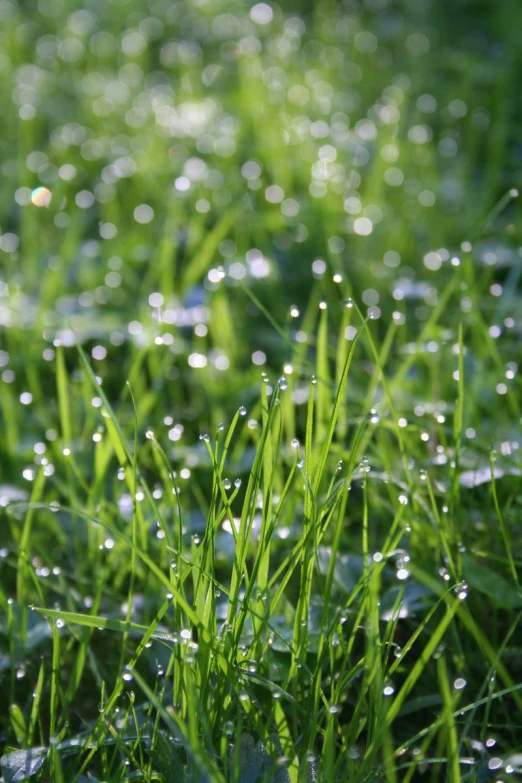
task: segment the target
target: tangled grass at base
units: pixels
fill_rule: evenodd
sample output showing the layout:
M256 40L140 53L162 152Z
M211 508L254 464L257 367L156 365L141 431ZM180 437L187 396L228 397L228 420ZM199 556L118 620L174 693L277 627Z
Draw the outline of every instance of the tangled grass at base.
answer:
M246 783L512 781L522 779L521 411L522 244L518 187L522 186L519 3L372 0L285 5L221 1L50 0L28 3L0 0L0 92L5 120L0 145L0 685L1 781Z

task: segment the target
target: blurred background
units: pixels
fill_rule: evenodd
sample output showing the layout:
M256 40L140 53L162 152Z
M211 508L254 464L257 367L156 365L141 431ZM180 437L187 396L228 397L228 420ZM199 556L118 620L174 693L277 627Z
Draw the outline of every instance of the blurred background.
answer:
M514 189L522 185L521 107L516 95L520 75L522 6L517 2L382 0L277 4L198 0L191 2L141 1L0 0L0 88L2 111L0 205L0 297L2 404L7 439L2 446L7 465L24 446L13 411L24 395L26 438L44 440L57 414L53 361L57 346L70 346L79 337L112 398L119 398L127 378L133 382L143 428L158 423L157 394L171 420L198 433L220 420L227 408L256 396L260 369L278 373L298 355L313 354L319 306L328 307L334 344L341 328L349 341L358 330L340 304L349 296L375 321L376 334L399 347L388 357L390 370L399 365L452 284L441 313L401 390L403 408L411 409L422 397L446 396L435 375L451 355L458 319L484 318L492 340L470 346L469 373L492 373L477 393L483 411L510 392L503 378L520 332L520 229ZM454 280L460 255L472 258L468 283ZM77 373L70 404L86 399ZM69 370L77 365L76 351L65 351ZM260 305L268 308L280 331L267 318ZM361 363L371 372L371 356Z

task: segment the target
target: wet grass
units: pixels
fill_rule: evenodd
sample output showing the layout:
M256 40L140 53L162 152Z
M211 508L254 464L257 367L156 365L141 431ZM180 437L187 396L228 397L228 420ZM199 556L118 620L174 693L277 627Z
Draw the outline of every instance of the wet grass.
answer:
M274 5L137 3L41 2L34 9L4 1L0 91L6 111L0 181L0 518L0 749L3 780L275 783L517 780L522 770L521 590L520 245L520 120L513 95L520 66L516 4L489 9L478 3L460 4L449 22L442 4L369 2L284 11Z

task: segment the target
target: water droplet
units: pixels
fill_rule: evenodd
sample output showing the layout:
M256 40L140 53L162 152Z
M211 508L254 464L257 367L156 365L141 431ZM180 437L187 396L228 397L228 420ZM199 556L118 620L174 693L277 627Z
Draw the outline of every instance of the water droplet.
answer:
M464 581L461 582L454 587L454 591L456 594L459 600L466 600L468 593L468 584Z
M369 461L367 457L363 456L361 460L361 462L359 466L359 471L365 474L369 473L371 469Z
M209 437L207 433L204 433L199 435L199 440L202 441L208 442L209 441Z
M453 686L455 690L461 690L467 685L467 681L463 678L458 678L454 680Z
M303 459L302 459L297 462L297 466L298 468L303 469L305 465L305 463Z
M401 493L398 497L399 503L402 505L407 505L408 503L408 498L405 494Z
M230 479L226 478L224 478L222 483L225 490L229 490L230 489L232 485Z
M292 448L297 449L299 448L299 442L297 439L293 439L291 443Z
M395 688L393 684L394 683L389 682L391 683L386 684L383 690L383 695L386 696L390 696L395 692Z
M240 480L239 478L234 481L234 486L237 490L238 489L240 488L242 483L241 478Z
M427 477L427 473L426 470L422 469L420 470L419 471L419 477L421 481L426 481Z
M223 432L225 428L225 425L222 423L221 422L218 426L218 432Z
M282 375L284 376L281 376L278 383L280 390L285 391L288 387L286 376Z
M316 385L317 383L317 379L315 375L312 375L310 379L310 383L313 385Z
M376 424L380 422L380 417L376 409L371 409L370 414L370 421L371 423Z
M193 534L191 537L191 539L192 543L196 546L198 546L200 542L200 536L197 534Z
M228 736L233 736L235 728L233 721L226 721L224 725L224 733Z
M344 307L349 309L353 308L354 303L352 299L350 298L348 298L343 301L343 303Z
M238 410L238 411L241 416L245 416L247 412L245 406L241 405Z
M329 708L329 713L332 714L336 714L340 711L339 710L338 706L334 705L331 705Z

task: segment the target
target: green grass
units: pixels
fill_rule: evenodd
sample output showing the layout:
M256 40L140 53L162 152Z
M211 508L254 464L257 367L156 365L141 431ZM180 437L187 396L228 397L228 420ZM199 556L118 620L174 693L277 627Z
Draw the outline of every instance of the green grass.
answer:
M518 4L387 2L269 6L227 2L11 2L0 3L0 93L5 114L0 161L0 756L1 781L196 783L371 783L515 781L522 779L521 576L522 560L521 297L520 118L516 99L522 13Z

